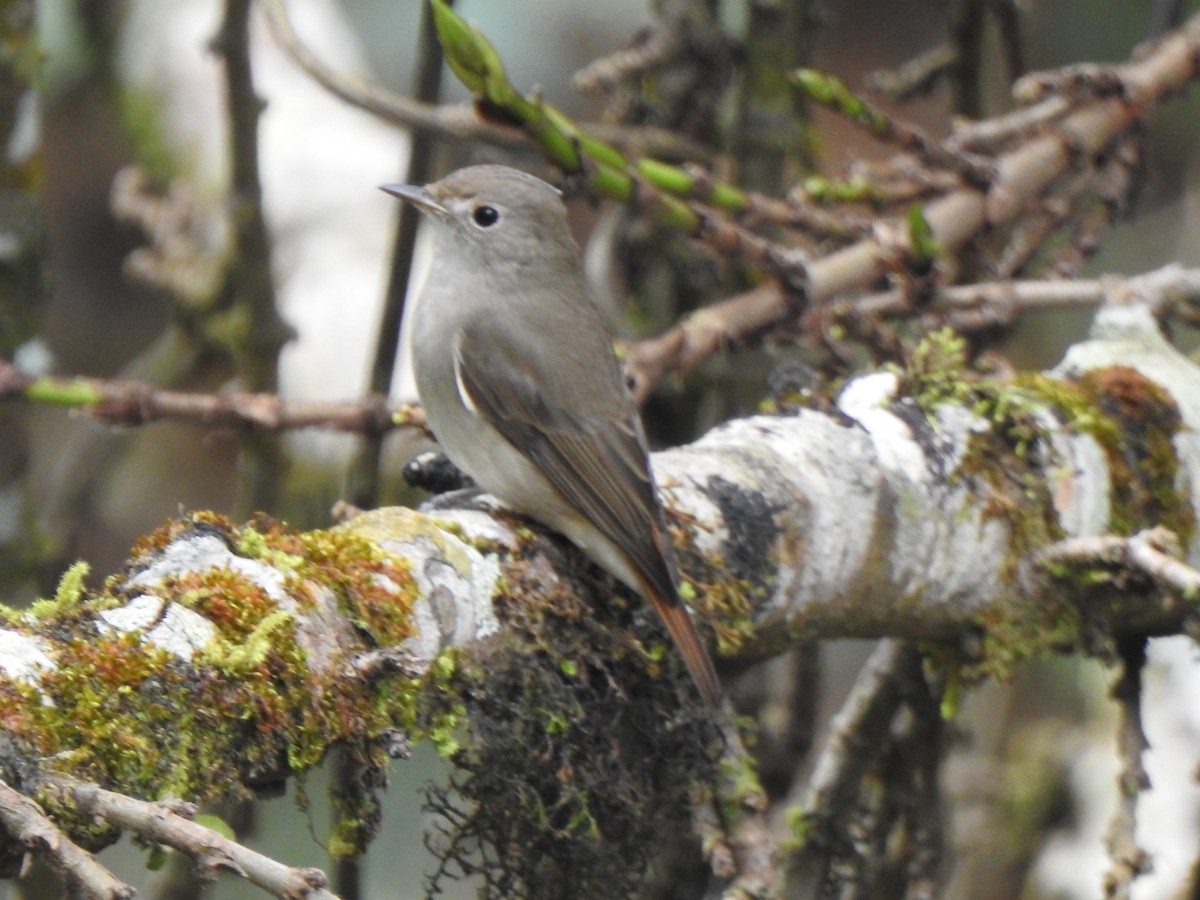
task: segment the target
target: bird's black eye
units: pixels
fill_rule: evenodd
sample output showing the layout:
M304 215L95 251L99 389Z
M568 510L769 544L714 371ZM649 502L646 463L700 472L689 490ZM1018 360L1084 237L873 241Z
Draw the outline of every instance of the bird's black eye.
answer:
M485 228L492 226L499 220L500 214L494 207L486 205L481 205L474 208L472 212L472 217L475 223L479 226Z

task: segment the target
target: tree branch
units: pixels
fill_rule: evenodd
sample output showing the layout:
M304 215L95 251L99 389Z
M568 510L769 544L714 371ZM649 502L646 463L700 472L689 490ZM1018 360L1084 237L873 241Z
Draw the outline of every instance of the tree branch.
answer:
M276 391L280 350L294 334L278 313L271 266L271 247L264 214L259 168L258 121L264 104L253 85L249 44L249 18L252 0L224 0L222 21L211 47L224 63L229 124L231 216L232 230L231 263L225 287L232 295L233 324L229 344L240 378L251 391ZM252 435L241 447L239 503L246 515L252 510L277 508L283 462L281 445L271 434Z
M377 395L349 402L287 402L275 394L232 393L215 395L155 389L143 383L89 378L62 378L26 375L10 363L0 360L0 401L20 399L81 410L104 424L127 427L162 421L173 421L202 427L273 432L309 428L364 434L383 434L400 427L425 428L423 410L412 404L394 404Z
M1136 842L1137 800L1150 785L1142 755L1150 748L1143 729L1140 707L1142 694L1142 674L1146 660L1146 639L1132 638L1119 642L1122 665L1121 672L1112 693L1120 708L1118 745L1122 768L1119 777L1118 803L1105 842L1110 858L1110 868L1104 879L1104 896L1113 900L1130 900L1133 882L1152 868L1152 861Z
M71 896L93 900L130 900L137 894L133 888L121 882L89 853L70 840L42 811L36 803L0 781L0 826L8 837L24 846L29 853L42 857L59 874Z
M279 898L311 900L337 900L336 896L326 889L326 877L320 870L313 868L292 868L254 851L212 829L191 820L196 811L194 805L177 801L149 802L122 795L73 778L52 775L46 778L46 788L61 795L61 800L79 812L121 829L130 831L146 842L171 847L188 856L196 866L202 881L211 881L222 870L231 872Z

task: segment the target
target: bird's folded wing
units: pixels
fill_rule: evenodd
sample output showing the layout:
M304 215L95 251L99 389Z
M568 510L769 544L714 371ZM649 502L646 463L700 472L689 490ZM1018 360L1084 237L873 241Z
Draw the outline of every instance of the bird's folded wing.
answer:
M613 384L585 386L621 401L596 405L576 400L576 394L584 385L564 384L562 372L550 371L511 328L465 327L454 341L455 373L464 403L475 410L542 472L562 498L622 551L636 570L664 598L677 598L667 540L634 409L625 399L618 368L592 375L613 380Z

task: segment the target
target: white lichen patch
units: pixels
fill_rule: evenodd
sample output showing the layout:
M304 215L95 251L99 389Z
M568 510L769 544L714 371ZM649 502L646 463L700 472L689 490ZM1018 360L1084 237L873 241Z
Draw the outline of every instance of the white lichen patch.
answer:
M899 387L899 377L892 372L872 374L855 379L844 389L837 402L842 412L856 421L871 436L881 463L888 469L899 472L910 481L921 481L929 474L924 450L916 440L908 424L887 408L895 400Z
M53 669L54 663L49 654L49 645L40 638L7 629L0 629L0 670L8 678L33 684L38 682L41 671Z
M98 615L97 631L128 633L145 629L145 640L187 662L211 640L216 636L216 627L200 614L174 603L166 604L162 599L149 594L141 594L122 607L105 610Z
M900 383L892 373L879 373L852 381L839 399L838 406L870 435L880 470L888 486L892 531L889 558L890 580L899 590L899 599L939 603L957 600L986 601L998 580L1007 547L1007 526L998 519L984 519L969 490L950 476L968 454L972 437L988 429L986 421L971 413L948 404L939 408L930 424L933 440L922 446L907 423L888 408Z
M228 570L245 579L262 590L284 610L295 611L296 605L285 589L285 573L266 563L236 555L220 538L209 534L191 533L173 542L161 550L148 565L125 583L124 588L141 588L151 592L165 578L192 575L201 571Z
M445 646L464 644L489 636L500 628L491 602L502 576L498 556L477 550L475 544L493 542L510 546L514 540L511 532L489 514L468 510L438 511L433 517L404 510L412 520L406 537L380 539L381 548L410 561L412 574L420 593L412 608L418 632L408 643L410 651L420 660L432 660ZM439 526L439 522L450 523L462 533L462 538Z
M1107 459L1101 446L1090 434L1067 431L1048 410L1038 409L1033 411L1044 439L1042 457L1038 461L1047 478L1053 504L1065 534L1072 537L1104 534L1108 530L1110 518L1110 479Z
M694 525L690 530L696 550L703 556L712 557L720 554L729 535L720 509L701 488L713 477L731 478L730 465L737 465L736 457L727 457L716 451L701 452L709 447L708 442L702 441L683 452L669 450L655 454L652 461L653 471L664 502L678 515Z

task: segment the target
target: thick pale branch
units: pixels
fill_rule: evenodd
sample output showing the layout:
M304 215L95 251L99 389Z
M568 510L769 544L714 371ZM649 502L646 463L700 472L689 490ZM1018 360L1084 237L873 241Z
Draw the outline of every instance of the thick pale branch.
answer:
M696 617L731 669L816 637L854 636L951 641L986 666L993 647L1000 657L1093 647L1097 626L1110 642L1184 630L1192 615L1188 586L1158 554L1148 560L1131 539L1126 565L1155 575L1106 590L1111 581L1072 575L1113 563L1061 557L1069 541L1164 525L1188 541L1180 566L1196 567L1194 523L1200 503L1200 370L1165 342L1143 298L1110 295L1089 341L1073 348L1055 374L989 384L961 368L961 347L947 337L933 340L907 373L881 372L851 381L833 407L730 422L690 446L654 455L654 462ZM622 668L650 664L639 691L662 686L651 632L628 630L652 620L641 603L591 569L568 546L481 498L445 495L424 512L387 508L359 515L333 531L294 534L264 521L238 528L208 516L143 540L127 572L90 598L77 571L65 579L56 599L0 627L0 714L16 737L0 766L13 773L30 754L110 787L146 795L172 784L190 799L243 792L313 765L337 742L380 766L422 736L451 748L462 707L447 698L449 672L468 696L488 697L488 680L501 671L531 672L625 702ZM729 832L737 847L713 860L757 888L773 880L773 862L751 814ZM169 708L173 723L168 742L156 717ZM175 721L178 710L197 711L195 720ZM1130 469L1128 459L1149 459L1154 465ZM632 654L610 668L607 653ZM108 699L97 717L96 693Z
M961 384L940 400L906 396L901 376L884 372L858 379L845 389L836 412L809 411L730 422L691 446L656 454L654 462L700 620L715 629L728 659L748 662L806 637L886 636L928 639L959 637L986 622L1028 614L1025 601L1039 598L1047 583L1021 575L1020 558L1053 544L1061 555L1059 540L1107 535L1116 519L1136 513L1136 497L1119 500L1116 483L1146 474L1117 471L1118 445L1155 429L1166 436L1158 477L1200 484L1200 445L1190 429L1200 422L1200 371L1163 341L1145 307L1115 304L1097 319L1097 339L1073 348L1060 370L1067 382L1049 379L1011 386ZM501 628L492 600L514 588L552 595L595 573L575 565L564 568L561 545L488 505L464 506L449 494L426 514L396 509L363 514L343 526L345 533L393 554L415 578L413 634L405 644L408 674L422 671L448 646L474 643ZM202 529L184 533L140 565L125 587L147 611L125 618L106 611L104 627L146 634L174 653L212 638L176 630L196 615L175 605L159 581L231 569L284 602L270 578L269 560L253 561ZM335 630L327 608L288 605L299 645L321 651L320 666L344 671L369 648L356 645L348 621ZM1168 596L1107 611L1116 631L1178 631L1187 612L1174 592L1187 596L1189 580L1168 577L1171 568L1160 558L1151 571L1161 577ZM1141 392L1144 416L1183 415L1172 436L1168 422L1112 420L1105 393L1086 393L1083 386ZM1196 498L1185 491L1164 517L1195 517ZM967 373L937 375L951 385ZM1194 566L1195 547L1187 547L1183 557ZM28 636L31 651L47 639ZM1148 496L1163 485L1145 484Z

